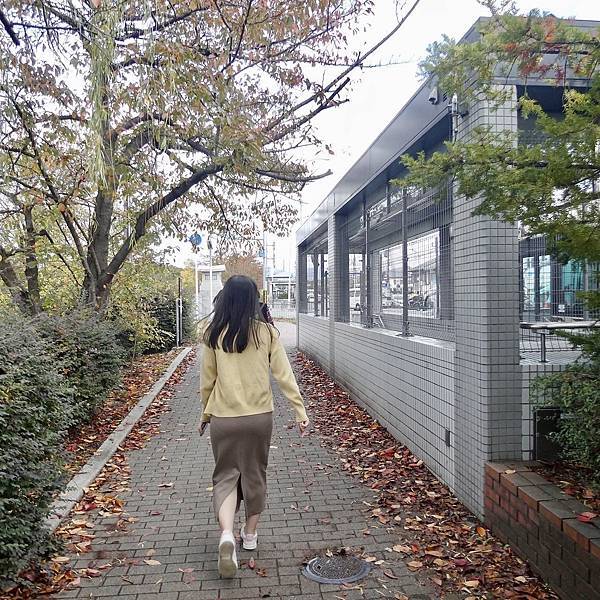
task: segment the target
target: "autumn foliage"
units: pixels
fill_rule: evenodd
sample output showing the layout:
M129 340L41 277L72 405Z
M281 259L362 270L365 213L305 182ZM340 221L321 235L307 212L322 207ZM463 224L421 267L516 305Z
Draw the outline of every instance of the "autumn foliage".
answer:
M219 241L233 250L264 228L284 234L298 213L294 201L305 184L329 173L316 173L297 149L322 145L312 122L318 115L347 101L350 77L380 44L359 53L349 51L349 40L362 32L372 10L373 0L301 0L237 1L141 0L92 2L9 0L2 3L3 24L12 36L0 35L0 70L5 74L0 89L0 117L7 125L0 134L0 218L7 235L0 231L0 278L14 303L24 312L35 313L43 309L48 271L60 271L80 291L77 302L105 310L116 275L140 250L167 235L186 240L193 231L208 230L219 234ZM390 35L400 27L412 9L390 27Z

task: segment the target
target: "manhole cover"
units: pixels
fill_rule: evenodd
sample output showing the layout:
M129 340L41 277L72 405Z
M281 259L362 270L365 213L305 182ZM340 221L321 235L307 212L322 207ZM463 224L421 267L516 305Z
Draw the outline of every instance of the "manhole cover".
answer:
M316 582L337 584L354 582L365 577L371 569L371 565L363 560L353 556L335 555L331 557L318 557L311 559L305 567L303 572L306 577Z

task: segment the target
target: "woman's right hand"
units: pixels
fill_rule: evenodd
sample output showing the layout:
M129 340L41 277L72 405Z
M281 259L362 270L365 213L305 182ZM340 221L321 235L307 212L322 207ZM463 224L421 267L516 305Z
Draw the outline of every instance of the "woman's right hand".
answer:
M310 423L310 422L307 418L306 420L299 422L298 425L301 437L305 437L308 433L308 427Z

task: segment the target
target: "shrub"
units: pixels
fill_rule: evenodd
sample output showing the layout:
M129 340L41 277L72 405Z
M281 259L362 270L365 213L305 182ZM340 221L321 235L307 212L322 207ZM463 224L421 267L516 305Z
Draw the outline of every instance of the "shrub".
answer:
M567 336L571 342L582 350L582 355L579 361L569 365L562 371L542 376L537 379L532 387L533 396L537 406L553 406L561 409L562 414L557 433L553 435L561 448L563 457L568 461L590 469L592 476L591 484L600 489L600 331L596 330L589 334L571 335Z
M36 320L36 326L41 335L48 340L54 359L60 366L72 389L72 397L71 404L74 424L88 421L99 406L101 406L109 392L118 383L120 376L120 370L125 358L125 351L118 339L119 332L115 330L114 322L99 320L96 316L83 313L77 313L73 315L58 317L41 317Z
M72 422L71 409L71 391L68 383L50 350L49 340L41 338L33 325L19 318L0 323L0 458L0 582L5 582L27 566L31 559L46 552L49 547L49 539L43 527L43 522L48 513L53 496L63 483L61 440Z
M171 294L166 296L156 297L147 302L148 312L155 320L158 335L146 345L145 352L150 353L167 351L174 347L176 342L176 322L175 299Z
M119 379L124 351L117 341L118 333L112 323L80 313L62 317L41 316L31 320L5 316L0 321L0 464L0 583L16 578L19 572L52 549L52 541L44 526L53 498L64 484L63 457L63 442L69 429L89 419Z
M156 327L159 333L154 339L148 343L145 350L147 353L168 351L173 348L176 342L176 322L175 299L174 295L164 295L166 296L156 297L148 302L148 309L149 313L156 321ZM188 298L183 297L183 340L190 340L194 339L195 324L192 304Z

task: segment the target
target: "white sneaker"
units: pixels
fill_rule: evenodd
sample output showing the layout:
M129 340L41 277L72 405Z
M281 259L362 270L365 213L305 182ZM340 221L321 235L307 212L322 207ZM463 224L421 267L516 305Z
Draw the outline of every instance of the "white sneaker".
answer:
M218 571L220 576L224 578L234 578L237 572L238 566L236 551L236 543L233 534L229 532L224 532L221 536L219 545L218 556Z
M257 548L257 543L258 535L257 533L251 534L247 534L245 531L245 526L243 526L240 532L240 536L243 542L243 548L246 550L253 550Z

